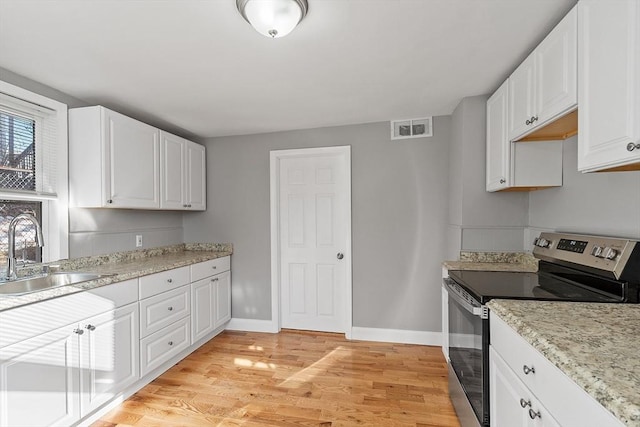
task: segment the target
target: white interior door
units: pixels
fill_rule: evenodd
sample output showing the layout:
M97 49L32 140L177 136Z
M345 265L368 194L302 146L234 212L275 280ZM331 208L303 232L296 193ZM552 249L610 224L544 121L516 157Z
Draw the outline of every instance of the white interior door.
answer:
M325 152L320 149L298 150L298 155L280 158L278 171L279 265L280 312L281 326L286 328L335 332L346 332L350 324L350 197L349 154L346 146L347 155L330 151Z

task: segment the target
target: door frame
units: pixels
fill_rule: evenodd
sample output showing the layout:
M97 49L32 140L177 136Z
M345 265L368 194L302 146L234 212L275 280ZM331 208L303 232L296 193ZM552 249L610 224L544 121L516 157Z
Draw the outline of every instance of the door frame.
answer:
M352 277L351 198L351 146L333 146L326 147L279 150L270 151L270 219L271 241L271 289L272 305L271 309L273 329L278 333L281 329L280 281L281 277L280 264L281 259L280 246L280 163L282 159L297 158L304 158L329 155L340 155L344 157L346 181L346 194L347 198L346 209L346 245L344 252L346 262L345 269L345 311L344 315L345 323L344 327L346 339L351 339L353 323L352 318Z

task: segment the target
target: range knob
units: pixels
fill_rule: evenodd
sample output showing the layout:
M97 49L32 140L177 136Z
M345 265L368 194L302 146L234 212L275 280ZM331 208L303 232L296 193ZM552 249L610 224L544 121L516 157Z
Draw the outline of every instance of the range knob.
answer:
M548 240L543 238L536 239L538 240L534 242L535 245L542 248L549 248L552 242Z
M591 252L591 255L597 257L602 258L603 248L599 246L594 246Z
M609 247L605 247L603 251L603 253L602 257L606 259L611 260L615 259L618 254L618 251L614 249Z

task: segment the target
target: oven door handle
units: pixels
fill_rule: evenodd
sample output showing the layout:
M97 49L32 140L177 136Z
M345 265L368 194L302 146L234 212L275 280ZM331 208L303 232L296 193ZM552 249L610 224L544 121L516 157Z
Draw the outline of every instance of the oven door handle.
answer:
M449 278L444 278L443 281L447 289L448 296L453 298L455 301L469 312L475 316L477 316L483 319L488 319L488 309L487 307L476 302L467 299L460 294L458 290L459 286L455 281Z

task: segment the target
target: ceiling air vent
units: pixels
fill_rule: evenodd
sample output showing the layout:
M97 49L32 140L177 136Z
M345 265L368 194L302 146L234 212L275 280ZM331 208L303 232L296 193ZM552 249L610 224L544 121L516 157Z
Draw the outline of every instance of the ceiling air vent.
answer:
M432 117L429 117L412 119L408 119L391 121L391 139L394 140L414 138L429 137L433 136Z

